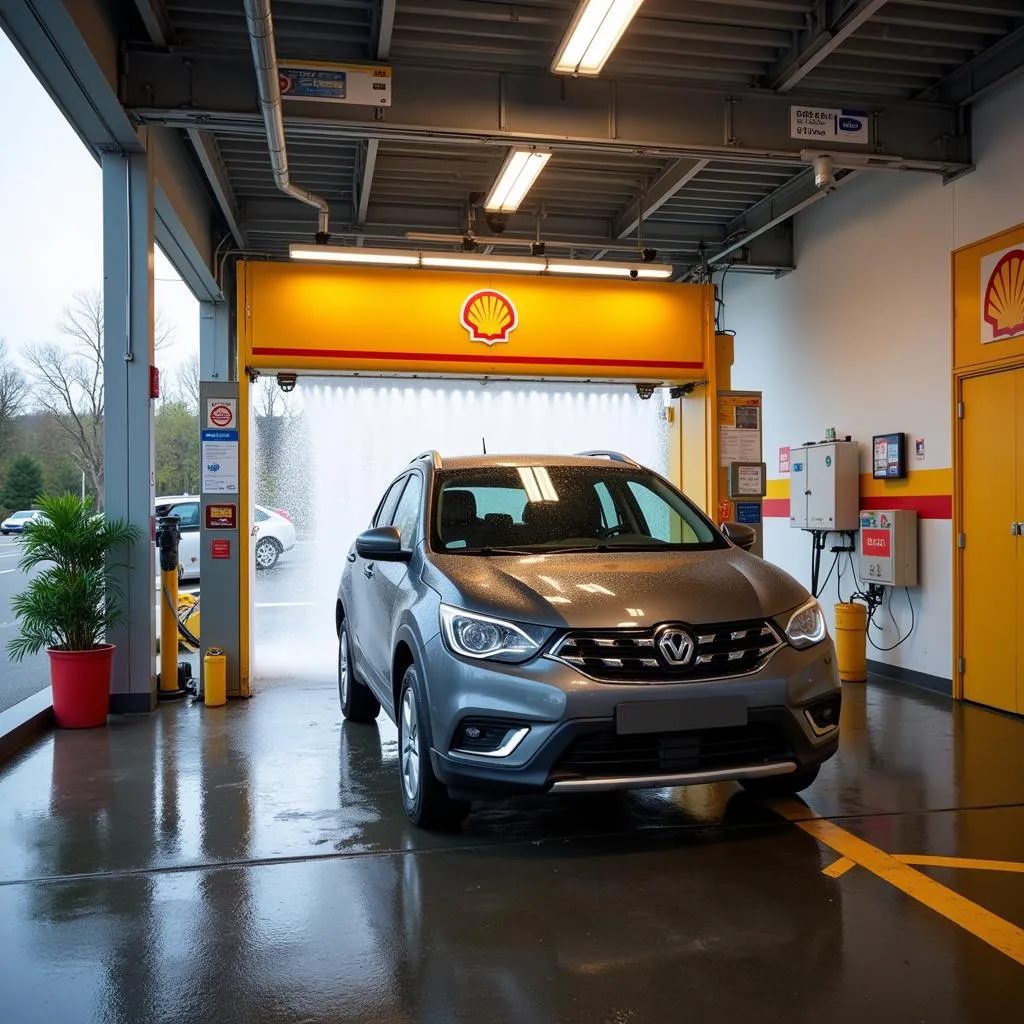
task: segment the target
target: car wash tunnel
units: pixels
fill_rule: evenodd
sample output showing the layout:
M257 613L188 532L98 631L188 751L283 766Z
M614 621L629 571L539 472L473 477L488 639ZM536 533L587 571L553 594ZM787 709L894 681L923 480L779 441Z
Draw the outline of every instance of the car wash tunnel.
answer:
M581 1022L741 1021L1020 1022L1024 1000L1024 85L1024 0L761 2L757 0L52 0L0 0L0 27L101 167L103 191L103 516L67 495L11 512L0 538L0 692L22 647L41 653L37 693L0 711L0 1014L10 1024L78 1022ZM156 492L153 258L158 246L199 302L199 494Z

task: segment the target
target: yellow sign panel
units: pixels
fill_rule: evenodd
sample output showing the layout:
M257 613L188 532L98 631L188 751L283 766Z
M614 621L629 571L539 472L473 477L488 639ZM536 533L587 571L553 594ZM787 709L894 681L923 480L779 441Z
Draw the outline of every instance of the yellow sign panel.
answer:
M260 262L239 263L240 352L245 365L254 368L341 372L642 380L673 382L705 378L708 346L713 342L713 290L712 286L474 274Z

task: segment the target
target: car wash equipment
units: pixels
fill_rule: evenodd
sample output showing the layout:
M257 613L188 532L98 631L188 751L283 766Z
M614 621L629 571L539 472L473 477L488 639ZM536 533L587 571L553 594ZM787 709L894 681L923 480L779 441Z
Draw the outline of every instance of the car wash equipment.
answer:
M216 647L209 647L203 661L203 677L202 684L204 704L209 707L214 706L220 706L226 704L226 679L227 659L223 650Z
M837 603L834 608L836 629L835 645L839 675L842 682L866 682L867 607L860 603Z
M180 533L178 516L160 516L156 522L156 541L159 554L162 599L160 603L160 665L158 698L164 700L184 697L188 691L180 685L177 659L179 626L177 614L178 598L178 576Z

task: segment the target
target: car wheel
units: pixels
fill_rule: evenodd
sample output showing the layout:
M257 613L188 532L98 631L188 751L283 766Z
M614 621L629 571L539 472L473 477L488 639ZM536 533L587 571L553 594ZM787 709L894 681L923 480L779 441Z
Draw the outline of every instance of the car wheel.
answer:
M347 627L343 624L339 633L338 662L338 679L339 695L342 713L345 719L354 722L365 723L375 721L380 711L380 704L369 688L355 676L354 665L350 655Z
M819 774L820 766L816 765L811 768L802 770L787 774L740 780L743 787L753 795L767 797L775 797L790 796L805 790L813 784Z
M404 675L397 713L399 740L399 771L401 794L406 814L415 825L425 829L449 829L462 820L469 812L469 803L451 799L446 789L433 773L430 757L429 725L420 684L415 666L410 666Z
M272 537L263 537L257 544L255 550L255 560L256 568L260 570L267 570L275 566L282 551L281 545Z

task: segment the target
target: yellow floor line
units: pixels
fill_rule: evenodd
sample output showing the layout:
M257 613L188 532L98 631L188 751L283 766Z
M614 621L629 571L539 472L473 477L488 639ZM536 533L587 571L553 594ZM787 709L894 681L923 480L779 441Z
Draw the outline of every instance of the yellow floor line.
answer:
M1024 873L1024 863L1009 861L985 860L958 857L925 855L893 855L896 860L909 865L953 868L1014 873Z
M823 869L822 873L831 878L839 878L855 866L854 861L846 857L841 857Z
M769 807L841 856L861 866L914 899L945 917L1020 964L1024 965L1024 930L1001 918L874 846L827 820L816 817L806 806L792 799L767 800Z

